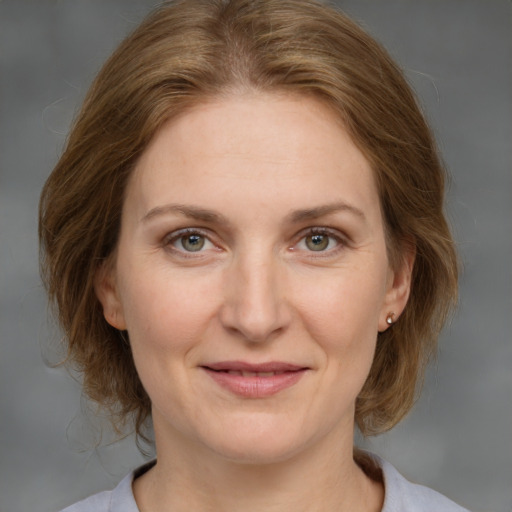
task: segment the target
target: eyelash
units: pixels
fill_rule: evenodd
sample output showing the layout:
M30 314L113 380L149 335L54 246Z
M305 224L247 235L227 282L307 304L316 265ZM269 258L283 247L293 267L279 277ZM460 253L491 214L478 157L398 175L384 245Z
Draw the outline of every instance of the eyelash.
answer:
M333 248L329 248L325 250L313 251L315 250L306 250L312 257L319 258L325 258L334 256L347 245L347 240L338 232L325 227L313 227L307 229L300 233L295 244L291 248L292 251L300 242L306 243L306 239L316 235L329 237L329 239L334 240L336 244Z
M328 237L337 244L332 248L317 251L304 249L314 257L319 258L332 256L344 248L347 244L346 238L340 235L339 232L323 227L312 227L304 230L297 236L295 241L289 250L294 251L297 246L302 242L306 243L306 239L315 235ZM215 248L219 248L219 245L212 241L212 237L210 232L197 228L186 228L171 233L163 239L163 246L185 258L199 258L204 252L201 247L198 251L187 251L185 248L179 249L173 245L188 236L196 235L203 238L208 243L212 244Z
M212 238L210 233L198 228L186 228L171 233L163 239L163 247L178 254L183 258L198 258L204 251L200 250L196 251L188 251L183 248L181 249L174 247L174 244L187 237L190 237L195 235L200 237L215 247L219 247L210 239Z

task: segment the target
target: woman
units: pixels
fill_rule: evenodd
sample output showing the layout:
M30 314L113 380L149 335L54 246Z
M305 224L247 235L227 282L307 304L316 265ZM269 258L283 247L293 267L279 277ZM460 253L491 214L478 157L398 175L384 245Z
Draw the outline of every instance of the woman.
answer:
M71 133L66 150L42 192L40 223L44 277L68 340L69 358L83 373L85 392L110 411L116 428L133 421L137 434L145 437L152 422L158 460L132 473L115 489L70 507L69 511L264 510L374 511L463 510L434 491L408 483L386 461L353 449L354 426L367 436L390 429L411 409L416 388L456 294L457 268L453 244L443 213L444 174L431 134L399 69L380 46L343 15L312 0L188 0L159 7L118 49L97 76Z

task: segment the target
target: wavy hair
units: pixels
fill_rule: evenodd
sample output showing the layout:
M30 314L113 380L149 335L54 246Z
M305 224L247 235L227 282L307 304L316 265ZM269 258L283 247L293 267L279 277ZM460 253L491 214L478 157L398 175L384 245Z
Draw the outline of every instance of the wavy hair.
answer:
M372 166L379 192L391 263L398 266L406 244L414 244L416 252L410 298L403 313L393 327L379 334L374 361L367 380L357 400L355 420L363 435L377 434L394 426L412 407L426 363L435 352L438 335L457 296L457 260L450 231L443 212L445 174L433 137L401 70L377 42L338 10L313 0L184 0L161 5L127 37L104 65L92 85L69 136L65 150L41 192L39 228L42 276L67 340L68 361L83 374L84 393L110 411L114 427L133 422L137 434L143 436L144 427L151 414L151 403L137 375L127 337L104 320L102 309L94 291L94 278L99 266L115 251L119 232L123 199L127 181L137 160L163 123L201 101L246 90L289 92L319 97L338 115L354 141Z

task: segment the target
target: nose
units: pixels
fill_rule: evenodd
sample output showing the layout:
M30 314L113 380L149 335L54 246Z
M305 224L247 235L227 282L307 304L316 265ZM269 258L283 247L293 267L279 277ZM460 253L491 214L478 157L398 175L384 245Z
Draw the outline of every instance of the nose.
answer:
M225 281L225 296L220 313L221 321L225 328L250 342L262 342L267 341L285 331L291 321L291 312L289 304L286 299L283 270L278 263L271 257L265 258L260 255L259 257L241 257L234 261L227 271L228 275Z

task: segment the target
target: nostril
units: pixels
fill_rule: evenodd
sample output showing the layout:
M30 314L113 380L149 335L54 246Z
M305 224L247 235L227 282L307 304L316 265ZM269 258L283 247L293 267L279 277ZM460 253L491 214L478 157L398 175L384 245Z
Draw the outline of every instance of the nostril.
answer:
M224 301L220 314L221 321L225 329L248 342L263 342L278 335L284 331L289 323L290 314L287 310L288 306L281 295L279 274L272 260L266 261L255 261L255 255L261 255L261 250L247 250L230 270L230 275L226 283Z

